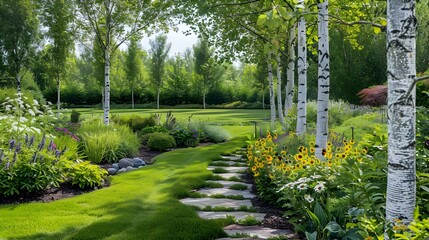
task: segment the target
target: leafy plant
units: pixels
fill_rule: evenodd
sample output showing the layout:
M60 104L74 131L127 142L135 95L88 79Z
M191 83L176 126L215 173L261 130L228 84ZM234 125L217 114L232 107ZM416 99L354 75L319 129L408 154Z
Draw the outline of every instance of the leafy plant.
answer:
M160 151L165 151L166 149L175 147L176 145L175 139L169 135L165 133L152 133L149 138L147 143L149 148Z
M108 174L106 170L96 165L94 165L87 161L77 160L67 164L66 167L67 169L66 176L68 180L72 185L76 185L80 188L84 189L85 188L91 188L101 186L107 178Z
M71 123L78 123L79 121L79 120L81 113L80 113L73 109L71 113L70 118Z

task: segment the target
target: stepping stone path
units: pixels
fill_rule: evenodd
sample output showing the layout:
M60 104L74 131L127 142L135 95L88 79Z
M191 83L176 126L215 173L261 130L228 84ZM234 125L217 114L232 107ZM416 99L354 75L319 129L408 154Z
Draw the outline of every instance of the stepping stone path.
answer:
M213 174L220 177L225 180L209 180L206 182L221 184L222 188L205 188L194 191L206 197L200 198L187 198L179 200L184 204L196 207L201 210L197 212L200 217L206 219L215 219L226 218L230 216L234 217L237 222L251 218L259 222L263 221L266 214L255 212L250 199L257 196L250 192L252 184L240 182L241 178L244 181L245 172L247 169L245 162L241 155L234 154L229 156L222 156L221 160L213 161L213 166L209 166L207 170L218 172L226 172ZM222 240L233 239L259 239L279 238L290 239L298 239L296 234L290 230L266 228L258 225L252 226L245 226L234 224L224 228L224 230L230 237L239 236L249 236L244 238L222 238ZM240 184L244 190L234 190L229 187ZM240 154L246 151L243 149L236 152ZM224 211L214 211L213 209L226 210ZM231 177L236 181L228 181Z

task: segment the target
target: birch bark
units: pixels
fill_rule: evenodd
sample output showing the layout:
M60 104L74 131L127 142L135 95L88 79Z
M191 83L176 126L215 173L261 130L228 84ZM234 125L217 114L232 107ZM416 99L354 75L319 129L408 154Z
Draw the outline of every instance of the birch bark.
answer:
M318 38L319 36L318 45L318 104L316 134L316 144L315 146L316 150L315 155L320 159L324 159L322 152L326 147L328 135L328 116L329 94L330 67L329 54L329 45L328 14L328 0L322 2L317 4L318 8Z
M297 63L298 77L298 91L297 114L297 121L296 134L299 135L305 134L306 130L307 120L306 121L307 109L306 103L307 99L307 61L306 28L306 22L304 18L300 17L298 21L298 59Z
M275 98L274 85L272 69L271 58L271 53L269 53L268 56L267 60L268 68L269 88L270 102L271 117L270 120L271 120L271 124L273 127L276 120L276 113Z
M285 104L284 115L287 117L290 109L293 105L293 100L295 85L294 87L295 79L295 46L295 40L296 32L295 34L296 29L295 24L289 29L288 48L288 55L287 76L287 82L285 91L286 93L285 100Z
M281 84L282 80L281 75L281 62L280 53L278 53L276 57L277 67L277 96L278 112L279 120L281 124L284 128L285 124L285 122L283 113L282 100L282 93Z
M416 101L415 96L415 87L408 96L404 96L412 84L416 77L416 64L415 60L416 38L416 29L417 21L415 15L415 0L404 1L402 0L389 0L387 4L387 15L388 19L387 28L387 66L388 88L388 174L387 187L386 218L388 222L392 222L396 219L402 219L404 224L410 223L413 219L413 213L416 202L416 173L415 166L416 162L415 135L416 130L415 121Z

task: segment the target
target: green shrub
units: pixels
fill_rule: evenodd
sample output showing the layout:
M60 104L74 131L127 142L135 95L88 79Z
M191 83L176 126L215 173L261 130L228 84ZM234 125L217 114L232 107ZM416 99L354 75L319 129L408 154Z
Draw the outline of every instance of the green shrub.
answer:
M79 120L81 113L77 112L76 110L72 110L70 117L71 124L72 123L78 123L79 121Z
M99 121L88 121L83 123L79 131L82 140L81 144L84 151L84 156L93 163L110 162L116 162L120 159L126 157L131 157L138 152L140 144L139 140L136 135L126 126L112 123L108 127Z
M133 116L131 119L131 127L134 132L136 132L143 129L147 127L154 127L156 124L155 118L152 114L150 117L142 118L144 117L138 117Z
M170 133L173 137L178 146L184 147L188 147L188 145L195 143L198 139L199 135L198 130L190 130L189 128L175 127L177 128Z
M71 162L66 165L67 171L66 175L68 180L72 185L76 185L80 188L84 189L85 188L91 188L101 186L108 175L107 171L97 165L94 165L87 161L76 160L75 162Z
M165 151L166 149L175 147L176 145L175 139L171 136L165 133L152 133L147 143L149 148L160 151Z

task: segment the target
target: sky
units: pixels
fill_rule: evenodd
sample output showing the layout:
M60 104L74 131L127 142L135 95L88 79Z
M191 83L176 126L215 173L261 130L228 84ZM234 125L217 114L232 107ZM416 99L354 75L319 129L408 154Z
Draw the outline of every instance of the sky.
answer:
M170 31L167 35L167 42L171 43L171 48L169 54L170 57L174 56L177 54L183 53L188 48L192 48L193 45L197 43L198 39L196 35L192 34L187 36L181 32L188 30L189 28L183 25L179 25L179 30L178 32ZM149 39L153 40L157 34L153 34L150 38L143 38L141 42L143 48L146 50L150 49L149 40Z

